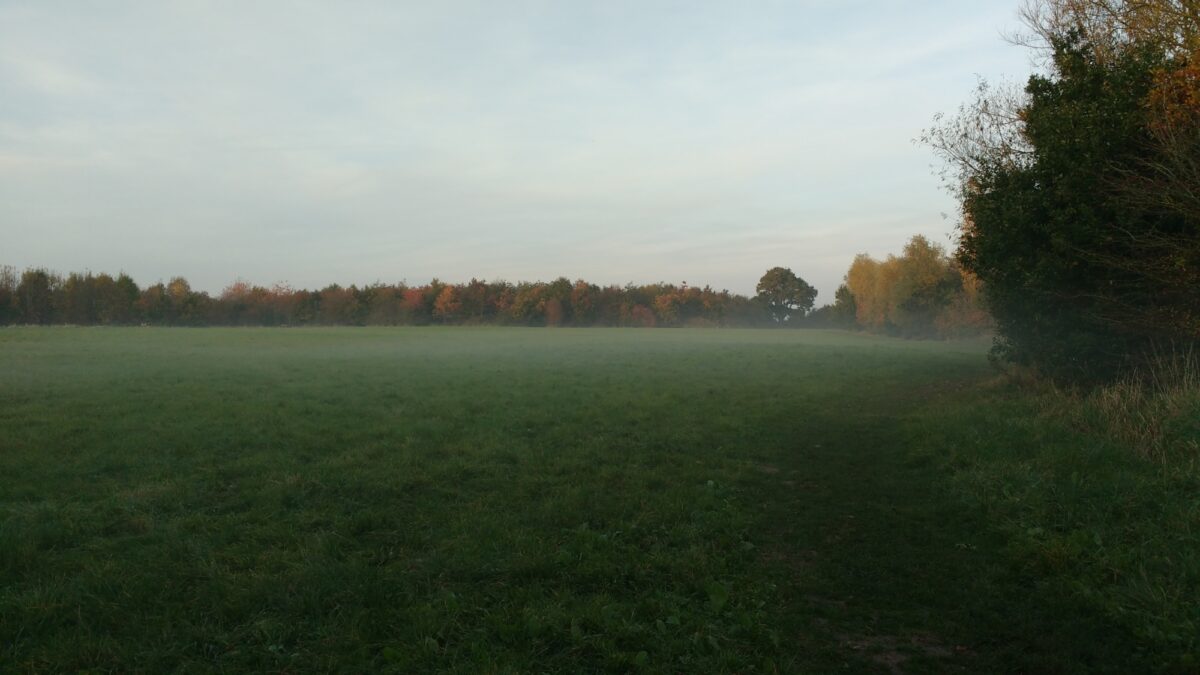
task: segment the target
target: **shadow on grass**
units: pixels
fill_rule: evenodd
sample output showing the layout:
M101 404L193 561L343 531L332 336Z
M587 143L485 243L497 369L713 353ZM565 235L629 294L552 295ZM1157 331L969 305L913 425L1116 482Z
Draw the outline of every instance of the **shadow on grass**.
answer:
M763 567L778 580L781 602L788 607L781 630L798 642L795 659L784 670L812 671L945 672L1145 672L1151 665L1134 635L1078 599L1069 589L1026 570L1012 557L1006 541L979 510L968 507L946 487L947 472L927 459L916 458L907 450L921 440L906 436L903 420L897 415L861 416L849 427L845 418L810 419L796 435L805 440L780 459L776 472L754 477L762 508Z

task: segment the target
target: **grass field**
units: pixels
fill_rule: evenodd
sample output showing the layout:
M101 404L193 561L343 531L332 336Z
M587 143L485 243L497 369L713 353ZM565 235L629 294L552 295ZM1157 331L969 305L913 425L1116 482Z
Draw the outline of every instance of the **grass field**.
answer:
M1014 392L980 385L991 377L982 343L918 343L820 331L464 329L53 329L0 330L0 671L9 672L914 672L1133 672L1151 669L1188 671L1195 648L1199 487L1194 468L1170 473L1046 418Z

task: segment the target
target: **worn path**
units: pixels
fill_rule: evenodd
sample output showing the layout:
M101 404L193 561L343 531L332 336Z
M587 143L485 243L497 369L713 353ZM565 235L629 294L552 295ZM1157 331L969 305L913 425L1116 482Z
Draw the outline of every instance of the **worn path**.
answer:
M1021 569L982 514L967 510L948 488L948 471L921 451L922 438L911 431L910 418L921 414L928 397L954 396L957 389L973 386L978 377L925 382L918 395L910 395L911 384L892 391L868 390L846 395L847 416L816 416L803 423L803 442L781 453L779 463L767 470L763 504L765 529L774 544L766 556L783 579L784 596L792 609L790 627L799 647L788 670L822 672L834 666L850 671L869 670L894 673L985 672L1128 672L1139 669L1134 638L1069 597L1044 596L1033 590L1033 571Z

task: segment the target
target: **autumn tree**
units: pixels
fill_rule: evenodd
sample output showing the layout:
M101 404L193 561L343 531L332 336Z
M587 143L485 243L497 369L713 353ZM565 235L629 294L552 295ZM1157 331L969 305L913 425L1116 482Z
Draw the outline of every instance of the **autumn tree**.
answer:
M434 304L433 315L444 323L448 323L452 322L459 317L462 309L462 304L459 298L458 290L453 286L447 285L437 297Z
M5 325L17 322L19 316L17 302L18 277L14 268L10 266L0 266L0 325Z
M424 298L420 288L403 286L395 290L397 297L398 306L397 323L402 324L422 324L427 323L427 317L429 313L423 302Z
M298 290L295 295L293 309L295 322L302 325L316 323L319 311L321 296L319 292L313 291Z
M355 325L359 323L360 317L360 308L355 286L343 287L337 284L332 284L320 291L320 303L318 309L317 322L328 325Z
M189 282L182 275L171 278L164 288L169 307L170 316L173 323L188 325L201 323L204 319L202 301L193 291Z
M764 305L775 322L782 323L795 316L802 316L812 309L817 293L816 289L797 276L788 268L776 267L767 271L759 281L756 287L756 299Z
M68 323L82 325L87 325L95 323L97 318L94 277L89 273L69 273L63 283L60 290L62 298L60 309L61 313L61 319Z
M512 318L518 324L532 325L544 319L545 297L546 285L542 283L521 283L516 286L509 311Z
M654 312L649 308L640 304L635 304L628 308L627 316L622 325L638 327L646 327L648 328L657 326L657 320Z
M1019 12L1027 31L1013 36L1015 40L1053 59L1056 43L1073 34L1091 58L1102 63L1121 59L1132 49L1148 46L1170 57L1194 53L1200 46L1200 6L1192 0L1025 0Z
M577 325L590 325L595 322L597 298L600 288L581 279L575 282L571 290L570 297L571 312Z
M494 305L490 300L490 296L493 290L486 281L474 277L460 288L458 295L459 296L461 320L467 322L475 324L489 322L494 316Z
M136 320L136 304L141 292L137 284L130 276L122 271L115 280L109 307L114 323L128 323Z
M857 324L857 305L853 294L844 282L835 291L835 303L831 305L830 320L833 325L843 328L851 328Z
M18 310L22 321L27 324L50 324L56 319L54 297L61 284L61 278L46 269L28 269L22 274L16 290Z
M114 316L118 310L118 292L115 280L110 275L102 273L92 278L91 282L93 295L93 322L109 325L120 322Z
M515 289L511 283L500 281L494 282L492 291L489 295L489 301L492 305L492 310L491 315L495 317L495 321L501 323L510 323L512 307L515 299Z
M894 259L878 261L863 252L855 257L846 275L846 286L854 301L856 323L861 327L873 331L882 332L887 325L891 311L889 304L890 294L887 290L895 268Z
M166 323L169 313L169 305L164 284L160 282L141 289L138 299L135 305L137 314L144 322L153 324Z
M854 317L853 324L870 331L910 338L963 337L987 332L992 326L979 298L980 282L972 277L969 287L964 280L966 276L944 248L917 234L906 244L900 256L891 255L879 261L864 253L857 256L848 271L845 284L838 289L836 311L843 317Z
M243 280L239 279L223 289L219 297L222 305L221 322L234 325L246 325L253 324L261 315L253 306L255 295L253 285ZM172 293L165 291L165 295L170 298Z
M370 325L398 325L403 323L404 314L403 303L405 288L401 286L392 286L380 285L373 289L368 305L366 323Z
M947 256L944 248L931 242L923 236L917 234L906 244L902 254L896 261L896 277L889 291L889 304L892 308L890 321L900 335L907 337L937 337L937 318L942 313L962 287L961 275Z
M547 326L559 326L568 323L572 320L570 300L573 290L573 283L565 277L560 277L546 285L541 310Z

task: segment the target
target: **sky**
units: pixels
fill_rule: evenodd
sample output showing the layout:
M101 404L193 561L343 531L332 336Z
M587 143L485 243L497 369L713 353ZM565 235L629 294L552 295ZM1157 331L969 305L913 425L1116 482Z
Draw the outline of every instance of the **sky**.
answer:
M1027 53L1002 39L1016 27L1016 0L911 2L858 0L456 2L213 0L92 1L0 1L0 264L68 271L127 272L143 285L182 274L198 289L216 293L234 280L310 288L353 283L582 278L600 284L683 282L751 294L759 277L772 266L787 266L819 289L818 304L829 303L855 253L894 254L915 233L949 245L957 208L934 174L934 153L913 141L939 112L954 112L980 79L1024 79L1031 69Z

